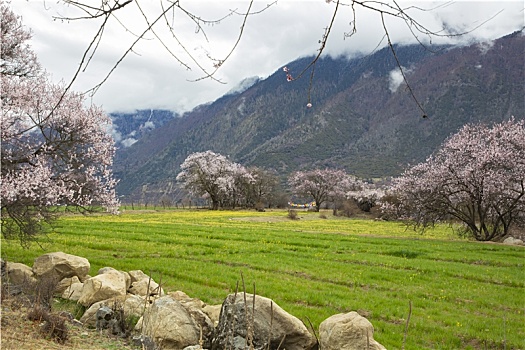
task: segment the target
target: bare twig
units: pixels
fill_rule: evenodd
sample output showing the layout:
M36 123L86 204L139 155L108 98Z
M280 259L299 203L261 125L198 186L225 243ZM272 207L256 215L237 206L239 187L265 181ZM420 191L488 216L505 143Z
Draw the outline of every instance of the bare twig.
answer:
M255 282L253 285L254 291L253 289L252 302L252 311L251 320L249 321L249 325L250 333L248 337L249 338L249 342L250 350L254 350L254 346L253 341L255 333L254 325L255 327L254 319L255 311L256 295L256 291Z
M313 334L316 339L316 341L319 347L320 345L319 338L311 321L308 316L307 318L306 316L306 318L308 321L309 325L312 330Z
M336 0L336 6L332 15L331 20L329 24L326 28L321 40L319 40L320 45L321 44L317 54L311 62L294 78L289 79L289 81L296 80L300 78L305 74L308 69L312 68L310 76L308 91L307 104L308 107L311 107L311 93L313 85L313 81L315 70L316 64L323 52L326 47L326 44L330 34L331 30L336 18L340 3L340 1Z
M229 343L230 349L231 350L233 345L235 330L235 316L232 320L231 338ZM236 286L234 297L232 305L236 303L237 296L238 292L239 285L239 281L237 281ZM242 277L242 272L241 275Z
M270 321L270 328L268 336L267 345L267 350L270 350L271 338L272 331L273 325L273 302L271 299L270 304L270 312L271 316Z
M286 337L286 334L284 334L283 337L280 342L276 350L280 350L282 344L283 344Z
M142 312L141 333L141 335L144 335L144 328L145 316L147 305L147 304L149 301L149 291L152 278L151 277L151 270L150 273L148 277L147 292L148 293L144 301L144 308Z
M395 59L397 65L402 75L403 79L406 84L407 88L416 104L423 114L422 117L426 119L427 116L425 111L419 102L412 89L409 83L404 70L399 60L396 52L391 41L389 32L387 28L384 19L384 15L382 11L381 14L382 23L387 39L389 47Z
M217 71L228 59L233 53L237 47L243 35L246 23L251 9L253 4L253 0L250 0L250 1L247 12L245 13L242 25L241 25L237 39L229 53L228 53L224 59L218 61L214 66L215 70L208 74L206 74L202 77L195 80L193 81L197 81L212 77L214 76L214 75Z

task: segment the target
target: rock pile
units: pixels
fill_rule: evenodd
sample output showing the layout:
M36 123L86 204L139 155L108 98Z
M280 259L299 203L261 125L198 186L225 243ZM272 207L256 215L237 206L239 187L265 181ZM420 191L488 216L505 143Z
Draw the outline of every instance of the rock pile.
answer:
M195 350L202 349L221 350L226 349L239 350L248 348L256 350L276 349L299 350L314 350L320 347L324 350L347 350L360 349L381 350L385 348L373 339L373 326L369 321L355 312L334 315L321 323L318 341L299 319L288 313L271 300L261 296L243 293L229 294L221 305L209 305L180 291L166 293L160 285L140 270L126 272L107 267L100 269L95 276L89 276L90 265L88 259L59 252L42 255L36 259L32 268L22 264L10 262L2 263L2 273L12 285L35 283L44 278L56 282L55 295L65 299L76 301L87 309L79 320L84 326L110 330L114 335L129 336L129 330L124 329L123 320L133 321L136 334L133 339L144 349L164 349Z

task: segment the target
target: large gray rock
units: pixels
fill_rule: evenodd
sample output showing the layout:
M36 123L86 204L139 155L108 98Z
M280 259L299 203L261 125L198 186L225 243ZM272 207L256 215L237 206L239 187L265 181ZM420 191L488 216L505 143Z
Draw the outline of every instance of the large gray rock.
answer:
M58 282L65 278L76 276L82 281L84 280L89 272L90 266L89 262L87 259L73 255L68 254L61 252L57 252L53 253L48 253L36 258L32 268L34 273L37 278L47 277L55 279Z
M68 288L73 284L77 283L81 283L78 277L74 276L72 277L65 278L60 281L55 288L55 295L60 296L64 293L64 291Z
M222 308L222 305L205 305L202 307L202 311L207 314L211 321L215 328L218 325L220 317L220 313Z
M361 316L356 312L353 311L345 314L337 314L328 318L320 324L319 331L319 336L320 348L323 350L361 350L365 349L372 350L385 350L387 349L373 339L374 330L372 324L365 318Z
M152 338L159 347L163 349L183 349L188 346L199 344L200 336L200 329L203 328L203 341L208 344L211 334L206 333L206 324L211 324L211 322L201 310L195 309L187 310L180 302L169 296L162 296L154 301L152 305L146 311L143 317L143 320L139 320L137 325L143 335Z
M122 274L125 279L126 286L126 290L130 287L131 283L131 278L128 272L122 271L117 270L111 267L106 267L99 269L99 270L97 274L99 275L104 274L110 272L118 272Z
M33 271L30 267L24 264L7 261L5 264L5 269L8 281L10 284L18 286L26 285L30 285L36 282L36 280L34 276Z
M156 282L142 271L140 270L133 270L128 272L131 280L131 283L128 289L129 293L142 296L160 296L165 294L164 292Z
M62 291L61 298L74 301L78 301L82 295L83 289L84 284L80 282L70 284L63 292Z
M86 280L83 287L81 295L77 302L84 306L88 307L97 302L126 295L126 281L124 275L119 271L114 270L92 277Z
M138 320L144 313L144 309L147 307L147 303L145 303L145 299L139 296L129 294L127 295L97 302L92 305L85 311L80 320L86 327L96 327L96 313L101 307L106 306L112 309L122 309L126 318L132 317Z
M230 349L235 350L244 350L246 344L251 345L257 350L267 349L269 340L270 349L277 349L282 340L281 349L292 350L306 350L313 349L317 343L315 338L300 320L285 311L271 300L260 296L255 296L255 313L253 313L253 305L254 296L246 293L246 304L243 293L236 294L230 294L223 302L219 320L212 343L212 350Z
M503 244L510 245L525 245L523 241L523 240L512 237L507 237L503 242Z

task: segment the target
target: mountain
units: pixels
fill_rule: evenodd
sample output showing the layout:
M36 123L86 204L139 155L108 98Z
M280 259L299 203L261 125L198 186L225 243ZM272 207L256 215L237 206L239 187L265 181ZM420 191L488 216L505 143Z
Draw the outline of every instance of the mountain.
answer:
M425 118L400 77L396 61L388 47L367 56L353 59L324 57L317 62L311 95L312 108L307 108L309 75L289 83L282 68L264 80L254 79L238 90L227 94L212 103L200 106L178 118L171 119L161 127L150 131L130 147L119 149L115 161L115 174L120 180L117 192L128 198L152 197L173 191L179 166L190 153L209 150L225 155L246 166L255 165L277 170L283 177L295 170L331 167L341 168L360 177L373 178L399 175L407 164L423 161L450 135L467 123L478 122L498 122L510 117L523 118L525 109L524 59L525 37L521 31L488 43L459 47L434 47L430 50L419 45L396 47L396 55L405 71L412 90L424 110ZM286 65L292 75L301 71L313 58L300 58Z
M146 110L138 110L132 113L122 113L116 112L108 114L112 120L113 126L111 132L115 140L116 146L119 148L129 147L140 139L145 134L154 129L162 126L169 121L180 116L172 111L164 110L157 110L150 109Z

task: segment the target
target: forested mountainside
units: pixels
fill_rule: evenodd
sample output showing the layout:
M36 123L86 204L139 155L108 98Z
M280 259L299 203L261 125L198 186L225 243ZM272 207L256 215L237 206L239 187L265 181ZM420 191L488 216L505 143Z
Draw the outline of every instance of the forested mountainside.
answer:
M118 194L129 197L158 196L175 190L175 178L184 159L193 152L209 150L229 156L232 160L247 166L255 165L276 170L284 176L295 170L331 167L344 169L350 173L362 177L372 178L398 175L408 163L423 161L451 134L456 132L464 124L472 122L499 122L513 115L519 119L524 118L525 105L524 62L525 38L522 30L491 42L461 47L433 47L431 51L419 45L396 47L397 54L417 99L425 111L426 119L412 98L405 84L399 83L396 62L388 47L367 56L352 59L324 57L317 63L311 98L312 108L306 108L308 92L308 77L288 83L281 66L268 78L257 81L243 92L225 95L212 103L200 106L180 117L172 118L161 127L150 130L129 147L120 147L115 162L116 176L120 179ZM299 72L313 58L309 57L284 64L292 74Z

